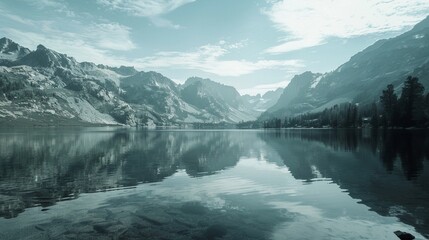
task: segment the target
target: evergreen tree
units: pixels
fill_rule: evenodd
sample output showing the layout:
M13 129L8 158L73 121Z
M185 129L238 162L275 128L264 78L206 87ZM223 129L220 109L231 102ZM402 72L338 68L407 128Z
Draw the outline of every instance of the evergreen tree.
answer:
M402 126L406 127L417 126L421 125L425 121L424 110L424 98L423 94L424 92L424 88L417 77L413 77L409 76L405 82L403 87L401 96L399 100L401 108L401 120Z
M371 111L371 124L373 128L378 128L379 124L379 116L377 106L375 102L372 104Z
M352 116L352 127L358 127L358 107L357 105L353 105Z
M397 113L397 104L398 100L397 96L394 91L394 86L391 84L389 84L386 89L387 90L383 90L381 97L380 95L380 100L383 107L383 121L385 126L387 127L391 127L395 125L396 124L394 120Z
M380 98L380 106L375 103L361 105L349 103L338 104L325 109L321 112L311 113L307 113L292 117L286 117L282 123L282 119L274 118L264 122L264 127L269 128L294 127L322 127L326 126L334 128L351 127L355 128L365 126L370 123L373 128L378 128L381 124L385 127L398 127L396 126L411 127L413 126L418 127L429 126L429 94L423 95L425 90L422 84L418 82L418 78L409 76L405 82L399 99L395 92L392 84L387 85L386 89L382 91ZM380 120L380 113L382 117Z
M427 121L429 118L429 93L427 93L425 99L425 113L424 113L426 117L426 126L428 126L428 122Z
M351 104L348 104L347 109L346 117L344 127L347 127L348 128L352 126L352 113Z

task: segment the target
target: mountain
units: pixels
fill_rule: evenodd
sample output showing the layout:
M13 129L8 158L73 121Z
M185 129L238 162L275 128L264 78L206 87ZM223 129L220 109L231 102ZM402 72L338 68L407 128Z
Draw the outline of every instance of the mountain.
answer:
M245 101L248 107L257 111L261 113L266 111L268 109L275 105L278 101L283 92L284 88L278 88L278 89L266 92L264 95L257 94L256 96L247 95L247 94L242 96L243 101Z
M276 90L272 90L267 92L263 95L262 94L262 99L264 99L272 101L276 99L275 103L276 101L277 103L278 97L279 99L284 90L283 88L277 88Z
M115 82L120 78L116 73L96 68L95 64L80 64L67 55L58 53L39 44L36 50L18 59L0 67L0 121L3 126L8 125L14 126L19 125L70 125L101 124L119 124L136 125L136 120L133 111L129 105L118 96L119 90Z
M42 45L38 45L37 50L29 53L23 57L19 59L16 63L16 65L25 65L35 67L40 67L49 68L60 67L70 69L74 69L78 68L78 64L74 58L69 57L65 54L61 54L49 49Z
M0 124L5 125L70 125L105 124L144 125L148 126L161 125L174 125L198 122L227 122L231 123L256 119L257 113L243 104L241 97L233 87L222 85L207 79L190 78L182 87L168 78L156 72L139 72L133 67L122 66L114 67L88 62L77 62L74 58L39 45L35 51L31 51L6 38L1 38L0 43ZM204 95L201 102L191 97L200 93Z
M212 81L209 79L204 79L196 77L188 78L183 86L181 86L181 97L188 103L199 108L216 117L221 121L230 122L234 122L254 120L258 115L257 111L252 111L247 108L240 95L235 88Z
M222 100L227 104L231 106L237 107L239 104L240 95L234 87L228 86L212 81L209 79L204 79L196 77L190 77L183 86L184 90L190 86L197 87L201 94L208 97L211 97L217 100Z
M101 64L98 64L97 67L101 69L107 69L112 71L118 74L125 76L130 76L135 74L139 72L133 67L128 66L112 67Z
M262 120L273 116L280 117L295 115L307 112L313 112L322 111L327 108L339 103L352 102L358 103L363 105L378 101L378 97L383 89L389 84L393 84L397 90L401 90L401 85L408 75L413 75L419 77L426 89L429 89L429 77L428 73L429 61L429 16L409 31L397 37L385 40L381 40L350 58L350 60L342 65L332 72L324 74L319 74L307 72L296 76L292 79L291 83L286 87L282 96L277 103L261 116Z
M311 110L313 105L318 103L318 99L313 98L312 92L319 83L323 76L321 73L304 72L303 74L297 75L293 78L289 84L283 91L277 101L273 106L268 109L268 112L273 115L280 114L290 115L298 112L299 113Z
M197 108L186 103L180 96L180 91L177 85L170 79L157 72L139 72L134 75L121 79L121 83L120 86L123 91L121 95L126 102L130 103L140 117L144 121L151 119L155 122L171 123L174 122L195 122L208 121L209 119Z
M8 38L1 38L0 41L0 63L5 64L9 62L15 61L23 57L31 52L29 49L22 47Z

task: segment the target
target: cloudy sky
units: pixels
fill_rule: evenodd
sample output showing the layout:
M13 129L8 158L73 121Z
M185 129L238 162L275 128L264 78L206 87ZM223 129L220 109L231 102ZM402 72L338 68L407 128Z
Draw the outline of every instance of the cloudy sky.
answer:
M242 93L259 93L286 86L293 76L308 70L315 72L325 72L333 70L356 53L380 39L393 37L410 29L415 24L429 15L429 0L423 0L91 0L1 0L0 5L0 37L7 37L24 46L34 50L40 42L47 47L74 57L79 61L89 61L116 66L122 65L135 66L138 70L159 72L179 83L184 82L189 76L198 76L211 79L235 87Z

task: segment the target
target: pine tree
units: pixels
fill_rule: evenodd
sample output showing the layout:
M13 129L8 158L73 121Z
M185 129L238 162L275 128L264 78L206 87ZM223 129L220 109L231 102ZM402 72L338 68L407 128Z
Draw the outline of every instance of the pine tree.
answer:
M371 124L373 128L378 128L379 124L379 116L376 103L374 103L372 104L371 113Z
M424 90L423 84L419 83L419 79L416 77L409 76L405 82L403 87L401 96L399 100L401 107L401 118L402 126L407 127L416 126L420 125L424 122L425 118L424 113L424 98L423 94Z
M394 87L392 84L388 84L386 90L383 90L381 97L380 95L380 100L383 107L383 117L386 127L391 127L395 125L394 116L396 113L398 99L397 96L394 91Z

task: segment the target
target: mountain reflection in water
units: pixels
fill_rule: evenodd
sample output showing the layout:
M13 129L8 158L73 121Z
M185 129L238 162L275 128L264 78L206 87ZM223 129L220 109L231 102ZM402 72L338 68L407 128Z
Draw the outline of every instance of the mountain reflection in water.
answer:
M384 232L393 234L392 229L380 230L385 223L393 229L409 225L424 236L429 236L429 135L423 131L396 131L378 132L347 130L214 131L146 131L110 128L84 128L76 129L2 130L0 134L0 220L0 229L9 225L22 223L23 227L39 224L31 218L53 213L68 220L73 218L65 212L55 213L58 201L71 200L58 205L58 208L81 205L92 218L75 220L73 224L64 222L61 226L71 225L76 231L73 236L79 236L80 223L94 224L83 236L111 237L108 228L113 225L105 219L119 219L121 211L127 221L121 221L123 238L137 238L146 233L138 232L137 220L154 225L152 236L163 233L167 237L178 239L223 237L227 239L241 238L254 239L276 238L281 240L285 233L291 239L315 237L322 233L327 238L364 238L385 237ZM380 224L379 230L365 224L349 233L333 225L344 224L348 226L357 225L370 219ZM43 238L47 233L35 229L46 229L41 225L33 230ZM93 206L86 199L96 197L100 203ZM366 205L375 215L362 211ZM404 225L397 225L393 219L399 219ZM308 225L313 225L314 234L309 231ZM94 219L103 219L104 223L96 223ZM58 236L65 236L69 230L62 232ZM330 234L322 229L331 229ZM177 225L187 229L176 229ZM186 218L190 214L194 220ZM130 209L137 204L138 208Z
M260 133L260 137L270 145L281 157L295 178L310 182L319 177L329 178L347 192L352 197L359 200L382 216L396 216L403 222L414 226L428 237L429 235L429 141L427 132L419 130L411 131L404 130L372 132L368 128L362 131L350 130L295 130Z

